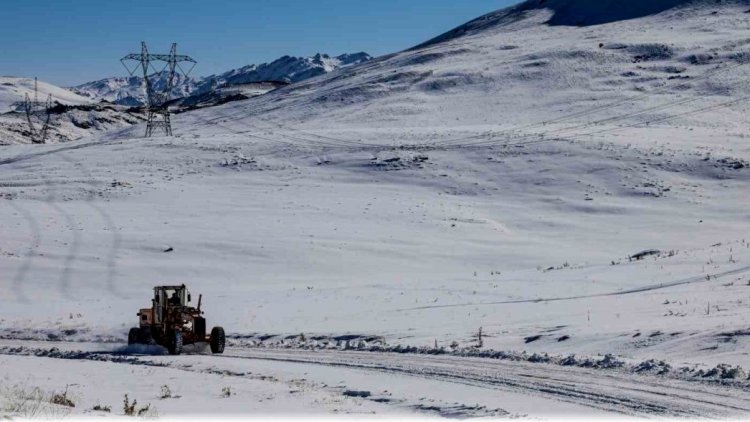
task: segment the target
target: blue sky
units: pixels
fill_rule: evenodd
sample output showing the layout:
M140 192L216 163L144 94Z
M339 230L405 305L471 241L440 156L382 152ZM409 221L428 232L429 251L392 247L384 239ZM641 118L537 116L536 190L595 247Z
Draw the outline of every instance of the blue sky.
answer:
M376 56L408 48L483 14L513 4L516 0L269 0L150 0L39 0L33 1L7 0L0 8L0 75L34 77L63 86L68 86L116 75L125 75L118 59L128 53L139 51L141 40L146 41L153 52L167 52L171 42L178 42L180 53L189 54L199 61L195 74L208 75L248 64L273 60L284 55L307 56L320 52L336 55L346 52L365 51Z

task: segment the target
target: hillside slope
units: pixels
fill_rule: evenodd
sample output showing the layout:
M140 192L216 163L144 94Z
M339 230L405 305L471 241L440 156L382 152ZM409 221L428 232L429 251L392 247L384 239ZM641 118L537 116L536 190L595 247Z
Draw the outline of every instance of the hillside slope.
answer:
M526 0L515 6L493 12L466 23L419 46L422 47L460 37L474 32L487 30L494 27L506 25L524 19L530 14L540 11L545 11L552 14L545 23L551 26L557 25L582 27L632 19L658 14L673 9L693 5L707 0L633 0L629 1L619 0Z
M133 125L144 120L142 114L129 112L121 107L103 107L92 104L89 99L78 95L72 92L39 80L36 100L42 103L52 94L53 109L47 141L53 143L67 141ZM35 97L34 86L34 79L7 77L0 77L0 146L31 142L28 123L24 108L18 102L23 102L27 93L33 101ZM46 117L42 111L42 115L32 118L38 131L41 128Z
M26 93L33 99L35 94L34 87L34 78L0 77L0 114L10 111L13 103L24 101ZM88 99L67 90L39 80L38 85L38 96L39 101L46 101L48 95L52 95L53 101L67 105L77 105L89 103Z
M605 25L582 26L550 25L551 21L592 8L592 15L599 9L584 1L562 0L543 3L559 8L533 7L537 1L489 14L418 47L329 75L300 83L252 102L252 109L260 113L280 111L285 118L295 117L312 122L320 119L326 127L331 119L347 124L369 126L378 121L387 121L389 125L423 126L443 125L452 127L481 125L510 127L539 122L594 109L609 102L624 101L619 105L579 116L575 121L597 121L688 97L696 99L686 105L696 108L714 101L742 97L750 92L744 83L749 52L744 31L750 1L682 1L658 13L639 19L617 19ZM678 105L673 108L657 110L651 115L665 115L690 108ZM626 2L634 10L663 2ZM305 111L296 116L294 110ZM394 119L394 115L410 117Z

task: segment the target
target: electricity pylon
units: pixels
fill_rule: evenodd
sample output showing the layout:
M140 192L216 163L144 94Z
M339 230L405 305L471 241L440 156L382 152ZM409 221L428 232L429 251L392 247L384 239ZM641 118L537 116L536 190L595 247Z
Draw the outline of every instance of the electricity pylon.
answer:
M176 54L177 44L173 42L170 54L150 54L145 42L142 43L141 53L130 54L121 59L121 62L132 77L140 67L142 71L146 96L145 110L147 114L147 126L145 136L147 138L151 137L155 128L163 128L165 136L172 136L170 113L168 105L174 84L177 71L187 77L195 66L197 62L189 56ZM180 63L187 63L192 64L187 72L183 69ZM154 66L155 62L165 65L160 71ZM134 67L128 67L127 62L137 62Z
M21 108L25 111L26 116L29 127L30 136L32 143L39 144L45 144L51 119L52 97L50 93L45 102L38 101L38 81L35 77L34 88L34 94L33 101L27 92L25 95L24 101L15 103L11 106L17 110ZM40 126L38 129L35 120L39 120Z

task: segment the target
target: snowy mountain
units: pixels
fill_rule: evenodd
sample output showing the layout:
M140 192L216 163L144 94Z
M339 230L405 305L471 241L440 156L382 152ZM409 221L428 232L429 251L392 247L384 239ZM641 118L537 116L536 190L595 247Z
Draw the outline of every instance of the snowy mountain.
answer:
M241 84L265 81L280 81L293 83L332 72L338 69L366 62L373 58L367 54L362 52L353 54L344 54L333 58L324 54L318 54L312 57L304 58L285 56L273 62L259 65L251 65L222 74L206 78L206 82L214 82L232 84Z
M23 101L27 93L33 101L35 94L35 90L34 86L35 82L33 78L4 77L0 77L0 114L11 111L11 105L17 102ZM53 102L68 105L77 105L89 103L90 100L67 90L39 80L37 84L38 90L37 97L40 102L46 101L48 95L52 95Z
M174 99L194 95L201 95L227 84L231 85L273 81L291 83L300 81L331 72L339 68L343 68L365 62L372 59L367 53L356 53L354 54L344 54L336 57L320 54L306 58L285 56L270 63L255 64L232 70L220 74L197 78L180 76L176 82L172 95ZM139 105L142 101L143 96L142 77L115 77L87 83L71 88L75 92L94 101L105 101L125 105ZM162 86L166 81L155 78L151 81L157 86Z
M134 106L142 104L144 94L143 81L142 77L133 76L131 77L113 77L83 84L76 87L68 88L73 92L88 99L93 102L105 101L119 105ZM195 81L191 78L187 78L181 75L177 75L172 95L176 98L188 95L192 92ZM152 77L151 80L156 89L159 89L166 84L165 78Z
M394 120L393 124L425 125L444 124L447 118L465 125L500 125L509 130L512 121L522 126L540 121L537 110L559 117L591 109L597 101L621 99L623 103L568 120L579 121L591 114L595 121L621 114L624 109L636 110L644 104L690 96L694 105L713 99L741 97L749 88L742 82L749 53L742 37L733 31L747 19L748 0L715 2L711 0L608 2L581 0L533 0L488 14L406 51L378 58L361 66L344 70L341 74L299 83L254 101L288 113L299 110L302 118L313 121L326 118L343 119L352 124L369 124L372 118ZM638 101L625 101L629 96L651 93ZM404 114L411 116L408 121L389 117ZM645 113L631 119L643 119L649 115ZM654 110L662 115L673 110ZM324 102L329 107L317 107Z

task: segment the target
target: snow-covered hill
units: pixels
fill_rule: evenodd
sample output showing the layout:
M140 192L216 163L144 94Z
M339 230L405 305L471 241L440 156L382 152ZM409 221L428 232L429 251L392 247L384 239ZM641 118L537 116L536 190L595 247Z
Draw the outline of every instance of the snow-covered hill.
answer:
M319 76L340 69L366 62L373 58L367 54L361 51L360 53L348 54L332 57L325 54L318 54L307 58L284 56L274 62L248 66L205 78L204 83L213 84L228 84L232 85L266 81L278 81L293 83ZM198 90L205 89L199 86Z
M106 101L115 104L129 106L137 106L143 104L144 93L143 78L135 75L130 77L113 77L83 84L69 89L73 92L85 97L94 102ZM181 75L176 75L175 86L172 92L173 97L177 98L187 96L193 91L195 82L192 78ZM152 83L156 89L163 89L166 83L165 78L152 77Z
M78 95L66 89L55 86L40 80L37 84L38 90L36 97L39 102L45 102L50 94L54 105L49 132L48 141L52 143L67 141L110 130L119 129L143 121L143 116L136 112L129 112L123 107L101 106L92 104L90 99ZM33 101L35 97L34 79L9 77L0 77L0 145L31 142L28 122L23 107L16 104L23 101L27 93ZM43 124L44 116L32 119L38 130Z
M384 338L389 350L403 352L416 345L434 353L492 356L523 363L522 374L545 374L531 365L556 365L611 372L592 386L616 390L625 368L644 377L685 381L721 401L721 392L748 388L747 373L733 367L749 368L750 274L750 124L747 119L750 85L749 1L683 0L653 8L653 0L630 0L626 9L603 9L590 0L537 0L487 15L417 47L276 89L263 96L174 115L175 138L141 139L142 125L61 146L13 145L0 150L0 224L0 272L10 280L0 286L0 337L100 342L123 337L156 284L185 283L201 294L209 324L225 326L235 347L358 347L365 338ZM482 366L471 366L476 373L445 389L450 397L467 383L518 388L518 366L491 378ZM642 401L640 386L628 390L640 399L599 402L599 410L627 402L646 412L671 415L670 398ZM593 393L584 381L566 386L576 391L562 399L582 406ZM327 367L303 377L320 384L337 385ZM236 374L241 363L217 363L209 357L187 356L187 364L231 365ZM537 384L553 394L567 375L558 375L553 387L540 379ZM405 369L367 360L359 365L392 371ZM41 299L51 306L30 306Z
M549 24L587 10L598 11L597 3L573 0L546 2L533 1L486 15L410 50L378 58L364 65L344 70L339 74L302 82L254 101L254 109L263 114L264 106L286 115L298 110L302 119L329 123L329 118L356 125L370 125L381 118L394 125L423 126L446 125L454 130L463 125L475 130L479 124L509 129L595 109L597 104L622 101L617 107L609 107L550 123L570 127L570 122L593 122L687 97L692 100L686 106L698 106L723 99L738 98L750 92L746 83L749 50L741 33L750 1L682 1L675 7L660 7L661 12L638 19L624 19L632 15L614 13L607 24L582 26ZM632 118L625 123L672 113L683 108L679 104L671 108L657 109ZM649 9L654 2L626 2L632 10ZM694 118L712 120L716 114L703 113ZM721 115L734 112L735 108L716 111ZM393 119L394 115L410 117ZM532 129L545 129L541 124Z
M11 111L11 105L17 102L24 101L25 95L28 94L32 100L35 94L35 82L33 78L4 77L0 77L0 114ZM88 104L90 100L67 90L42 81L38 81L38 92L37 97L40 102L46 101L47 97L51 94L55 102L67 105L73 105Z
M87 104L70 106L58 105L52 108L49 127L46 142L53 144L70 141L114 130L121 130L127 127L144 121L146 117L141 110L131 110L126 107L106 104ZM22 144L31 142L28 121L25 112L16 112L0 115L0 146L12 144ZM32 118L37 131L42 127L46 115L42 115Z
M296 82L331 72L337 69L347 67L368 61L372 58L364 52L363 53L345 54L336 57L320 54L306 58L285 56L270 63L255 64L232 70L220 74L196 78L185 78L181 76L175 83L173 98L186 97L192 95L202 95L225 85L234 85L261 82L276 81L289 83ZM104 101L125 105L139 105L142 101L143 95L142 78L136 77L121 77L109 78L84 84L71 88L72 91L96 101ZM155 77L153 82L157 87L165 82Z

